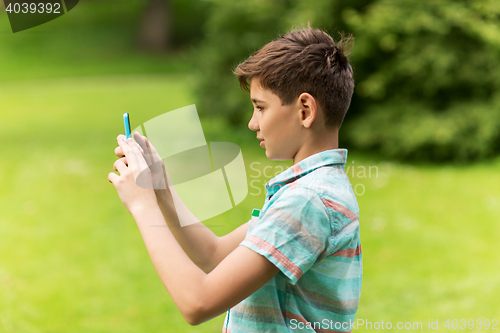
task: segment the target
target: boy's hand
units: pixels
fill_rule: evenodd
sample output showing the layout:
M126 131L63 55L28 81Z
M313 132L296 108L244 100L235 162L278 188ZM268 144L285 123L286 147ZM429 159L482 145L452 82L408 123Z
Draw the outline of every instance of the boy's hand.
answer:
M136 141L139 145L141 147L143 156L148 165L148 166L151 171L153 188L156 190L164 190L168 187L165 185L172 186L172 184L164 165L163 161L154 147L151 143L146 137L141 135L137 131L133 134ZM115 150L115 154L127 165L127 159L123 152L122 146L118 146ZM126 137L123 135L119 135L117 139L118 141L122 140L126 140Z
M113 172L109 172L108 179L115 187L121 200L129 212L132 214L136 211L156 205L156 197L153 189L153 181L151 172L146 161L143 156L143 152L140 146L131 139L124 140L124 137L119 137L118 142L124 157L117 160L114 164L114 170L120 172L120 176Z

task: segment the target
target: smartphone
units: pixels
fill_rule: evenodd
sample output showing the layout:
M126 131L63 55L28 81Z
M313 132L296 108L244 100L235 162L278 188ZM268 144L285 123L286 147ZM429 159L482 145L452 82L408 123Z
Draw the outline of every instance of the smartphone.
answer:
M126 136L127 139L131 137L131 133L130 124L129 114L124 112L123 117L124 124Z

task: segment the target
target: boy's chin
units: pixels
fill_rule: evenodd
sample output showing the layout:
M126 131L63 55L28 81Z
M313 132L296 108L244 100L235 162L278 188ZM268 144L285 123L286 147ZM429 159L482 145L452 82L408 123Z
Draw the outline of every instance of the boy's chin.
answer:
M278 161L284 161L292 159L294 157L289 157L277 155L272 153L273 152L268 149L266 149L266 153L265 151L266 156L269 160Z
M270 150L266 148L266 149L265 153L267 158L270 160L277 160L276 156L274 156Z

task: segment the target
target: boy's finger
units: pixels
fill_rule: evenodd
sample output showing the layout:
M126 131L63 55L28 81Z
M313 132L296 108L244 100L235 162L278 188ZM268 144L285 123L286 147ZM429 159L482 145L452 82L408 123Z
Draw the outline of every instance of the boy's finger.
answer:
M147 146L149 151L153 157L154 161L156 162L157 159L161 160L161 158L158 153L154 146L153 146L149 140L150 139L145 138L146 146Z
M119 144L122 149L123 152L127 162L127 167L132 167L132 165L134 161L130 156L134 154L131 152L131 148L128 144L127 141L121 141Z
M140 133L136 131L136 132L133 133L133 136L137 143L139 143L142 147L144 143L145 145L145 141L146 137L141 135Z
M145 141L143 137L138 132L134 132L133 135L133 136L138 144L144 149L145 145Z
M121 160L123 159L116 160L113 166L113 169L121 174L125 173L127 171L127 167L123 161Z
M134 173L135 175L135 172L141 172L145 169L148 168L148 164L144 158L143 154L140 149L139 145L132 140L128 140L127 143L128 143L130 148L130 152L128 156L129 160L129 162L131 162Z
M147 138L145 137L140 135L140 133L136 132L134 132L134 137L136 141L140 147L148 165L152 165L150 164L152 163L149 148L146 143L145 139Z
M123 157L121 158L114 163L113 167L115 171L118 171L116 167L116 163L119 161L121 161L124 165L128 167L128 162L126 157Z
M130 152L127 157L130 159L130 167L133 173L136 183L139 187L151 189L152 187L152 182L151 175L149 171L149 167L144 157L140 151L140 148L138 144L134 142L128 142L130 145Z
M170 178L167 172L162 158L154 147L149 140L150 139L145 138L147 144L149 148L149 150L153 159L153 161L152 165L158 167L156 168L161 167L163 175L164 178L167 179L169 186L172 185L171 182Z
M152 147L152 146L148 138L146 137L144 137L147 147Z
M108 175L108 180L110 183L114 183L114 181L118 178L120 177L116 174L117 173L111 172Z
M119 143L120 141L124 141L126 140L126 136L122 134L121 134L117 136L117 142Z
M135 150L134 151L134 147L137 147L138 145L134 140L130 138L124 143L124 149L127 150L126 156L128 160L128 161L131 166L138 163L139 162L137 154L139 149Z
M156 150L152 144L149 140L148 138L145 138L146 143L147 147L148 147L154 151L156 152Z
M123 157L125 156L121 147L119 146L115 148L115 152L114 150L116 156L119 157Z
M140 145L135 142L133 138L130 138L126 140L126 144L127 143L129 147L135 147L139 150L141 154L144 154L144 151Z
M120 147L122 151L124 156L127 156L129 152L130 148L130 147L125 140L121 141L118 141L119 147Z

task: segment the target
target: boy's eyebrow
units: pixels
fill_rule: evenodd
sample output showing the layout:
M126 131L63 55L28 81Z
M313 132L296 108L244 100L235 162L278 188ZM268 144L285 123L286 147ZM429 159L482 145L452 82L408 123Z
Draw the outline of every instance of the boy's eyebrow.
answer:
M266 102L256 99L253 98L250 100L254 103L264 103Z

